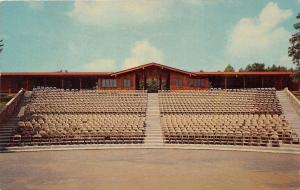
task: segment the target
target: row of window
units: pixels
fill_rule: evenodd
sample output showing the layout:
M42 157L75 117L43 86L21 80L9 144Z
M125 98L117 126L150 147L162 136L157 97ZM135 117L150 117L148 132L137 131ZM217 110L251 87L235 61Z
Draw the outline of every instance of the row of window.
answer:
M117 83L116 79L102 79L102 87L117 87ZM129 88L131 83L130 79L124 79L124 86L125 88Z
M189 83L190 86L197 87L204 87L205 85L205 80L199 79L191 79ZM183 81L180 79L176 79L176 86L178 87L182 87L183 85Z
M117 87L117 83L116 79L102 79L102 87ZM195 87L200 87L205 86L204 80L200 79L191 79L189 85ZM125 88L129 88L131 85L131 80L129 79L124 79L123 82ZM182 87L183 85L183 81L180 79L176 79L175 82L177 87Z
M190 86L197 87L204 87L205 85L205 80L199 79L194 79L190 80Z

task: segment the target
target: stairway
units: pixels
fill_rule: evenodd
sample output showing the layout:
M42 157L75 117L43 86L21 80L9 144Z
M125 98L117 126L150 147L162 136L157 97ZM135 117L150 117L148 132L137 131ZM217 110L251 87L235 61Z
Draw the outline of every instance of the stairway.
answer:
M282 107L283 112L286 117L287 118L289 123L292 127L295 132L300 136L300 117L296 110L291 102L290 98L288 96L285 91L277 91L276 93Z
M17 126L16 124L18 120L18 118L16 114L12 114L14 115L10 116L7 122L0 124L0 147L4 147L8 145L10 141L12 135L13 129Z
M25 106L26 102L30 97L32 92L28 91L26 92L25 92L21 99L19 104L14 111L9 117L7 121L3 123L0 124L0 149L7 146L10 142L10 141L14 128L17 127L17 123L19 119L19 116L23 115L24 113Z
M148 96L147 108L146 115L146 131L145 144L153 146L154 145L163 145L163 139L162 130L160 124L160 120L159 101L158 94L156 93L149 93Z

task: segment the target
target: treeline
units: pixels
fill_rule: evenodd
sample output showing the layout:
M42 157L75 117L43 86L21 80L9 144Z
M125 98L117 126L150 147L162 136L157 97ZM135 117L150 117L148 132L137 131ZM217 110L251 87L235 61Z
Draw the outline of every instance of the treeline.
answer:
M292 68L286 68L288 67L273 64L272 66L267 66L263 63L254 63L252 64L248 64L245 68L241 68L237 71L240 72L275 72L294 72L299 70ZM230 65L230 64L225 67L224 72L235 72L235 71L234 67Z

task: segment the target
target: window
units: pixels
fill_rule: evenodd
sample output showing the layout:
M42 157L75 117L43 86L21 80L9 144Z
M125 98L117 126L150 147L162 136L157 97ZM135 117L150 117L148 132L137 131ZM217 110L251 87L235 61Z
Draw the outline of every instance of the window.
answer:
M116 79L102 79L102 87L116 87L117 86Z
M176 79L176 86L179 87L183 86L183 83L181 79Z
M124 86L125 88L129 88L131 85L131 80L129 79L124 79Z
M191 79L190 84L190 86L199 87L203 86L202 85L202 83L201 79Z
M190 82L190 86L199 87L205 87L205 80L201 79L191 79Z

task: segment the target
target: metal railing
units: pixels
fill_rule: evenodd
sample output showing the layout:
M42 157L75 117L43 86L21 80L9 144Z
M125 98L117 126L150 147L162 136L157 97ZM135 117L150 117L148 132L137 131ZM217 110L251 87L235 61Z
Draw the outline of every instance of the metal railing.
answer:
M285 88L284 90L288 96L291 101L291 102L294 106L296 109L298 114L300 115L300 100L296 97L295 96L290 90L287 89L289 88Z
M2 123L6 121L8 119L9 115L11 115L14 111L15 109L18 105L23 94L24 94L25 90L22 88L10 101L6 103L6 104L3 108L0 113L0 123Z

